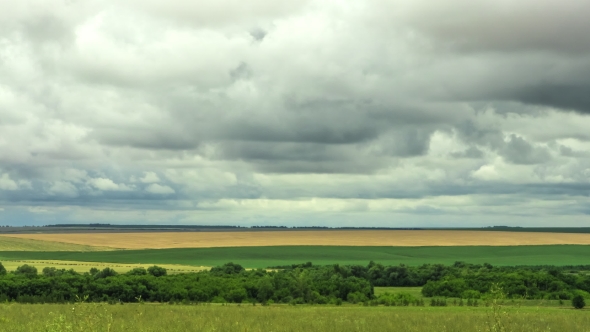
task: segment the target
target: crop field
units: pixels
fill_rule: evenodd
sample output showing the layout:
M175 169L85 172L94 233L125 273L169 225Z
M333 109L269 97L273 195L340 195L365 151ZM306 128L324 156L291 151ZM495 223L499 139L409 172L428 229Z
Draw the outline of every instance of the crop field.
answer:
M361 247L339 246L296 246L262 247L193 248L177 249L124 250L83 252L56 251L52 252L6 251L0 252L0 261L9 260L53 260L145 264L171 264L201 266L217 266L230 262L238 263L249 268L265 268L271 266L280 266L310 262L316 265L343 264L352 265L367 265L370 260L387 265L419 265L429 263L437 263L450 265L457 261L478 264L488 263L499 266L534 265L554 265L558 266L577 265L590 265L590 246L578 245L557 245L553 246L501 246L437 247Z
M300 246L304 245L345 246L484 246L541 245L575 244L590 245L590 234L572 233L510 232L499 232L447 230L309 230L307 231L266 231L244 232L155 232L121 233L33 234L10 234L1 236L23 239L58 242L88 246L97 246L118 249L149 249L182 248L237 247L260 246Z
M84 252L89 251L112 250L112 248L97 246L59 242L47 240L42 240L23 238L16 237L0 236L0 251L82 251Z
M39 272L46 267L53 267L57 269L64 269L68 270L72 269L79 273L88 272L92 267L101 270L108 267L120 273L124 273L138 267L148 268L154 264L123 264L99 262L70 261L56 260L6 260L1 262L4 267L9 271L14 271L16 268L25 264L33 266L37 268ZM167 264L159 264L159 266L166 268L170 274L179 273L183 273L196 272L209 269L209 267L181 265Z
M94 332L99 331L136 331L140 332L163 331L173 332L196 331L342 331L561 331L590 331L590 316L586 310L576 310L553 308L524 308L506 307L496 314L489 307L417 307L299 306L273 305L269 306L235 305L201 305L129 304L123 305L89 304L55 305L50 304L34 305L5 304L0 306L0 330L9 332L50 331Z

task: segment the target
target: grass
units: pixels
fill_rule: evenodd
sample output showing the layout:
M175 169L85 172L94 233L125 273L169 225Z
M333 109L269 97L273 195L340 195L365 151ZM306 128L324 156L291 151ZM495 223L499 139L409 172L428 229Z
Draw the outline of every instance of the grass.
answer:
M260 268L303 263L309 261L316 265L343 264L353 264L366 265L371 260L382 264L395 265L402 263L408 265L418 265L429 263L452 264L456 261L462 261L470 263L488 263L500 266L533 265L553 265L557 266L590 264L590 246L578 245L556 245L552 246L512 246L498 247L494 246L462 247L356 247L334 246L302 246L256 247L202 248L174 249L128 250L85 252L54 251L50 252L8 251L0 252L0 260L57 260L118 263L157 264L171 264L201 266L218 266L231 261L249 268Z
M586 310L574 310L550 308L505 308L498 317L491 316L491 309L483 307L371 307L349 306L338 307L324 306L253 306L249 305L235 306L206 305L190 306L156 304L134 305L79 304L69 305L30 305L6 304L0 306L0 330L8 332L42 331L55 332L136 331L140 332L165 331L169 332L198 331L332 331L336 332L359 331L510 331L590 331L590 316ZM500 320L503 329L497 329L496 317Z
M72 269L80 273L87 272L93 267L101 270L107 267L111 268L120 273L124 273L139 267L148 268L154 264L120 264L114 263L94 262L72 261L48 260L15 260L11 261L3 261L2 264L8 271L14 271L17 267L26 264L36 267L40 273L44 267L54 267L57 269ZM159 266L166 268L170 274L179 273L195 272L203 270L208 270L210 267L180 265L168 264L159 264Z
M110 248L93 246L49 241L10 237L4 236L0 236L0 251L81 251L83 252L92 251L113 250Z
M374 291L375 296L378 296L384 293L389 293L393 294L402 293L406 293L411 295L418 299L424 298L423 297L421 291L422 291L422 287L376 287L375 286Z

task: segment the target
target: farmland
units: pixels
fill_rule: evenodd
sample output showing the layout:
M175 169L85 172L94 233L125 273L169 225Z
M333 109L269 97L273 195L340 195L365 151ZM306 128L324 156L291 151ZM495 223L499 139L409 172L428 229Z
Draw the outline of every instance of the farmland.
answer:
M58 269L63 269L67 270L71 269L79 273L87 272L92 268L103 269L107 267L112 269L119 273L124 273L136 268L146 268L154 264L125 264L98 262L70 261L57 260L5 260L0 263L9 271L14 271L17 267L25 264L35 266L39 271L47 267L52 267ZM171 273L184 273L200 271L210 268L211 267L194 266L167 264L160 264L158 265L165 268Z
M14 237L0 236L0 251L80 251L78 252L112 250L111 248L78 244L58 242L54 241L29 239Z
M239 247L130 250L98 251L94 252L77 252L57 251L51 252L15 251L0 251L0 260L55 260L122 263L171 264L201 266L217 266L232 261L249 268L261 268L311 262L315 265L344 264L354 264L365 265L372 260L383 264L396 265L402 263L408 265L419 265L429 263L452 264L456 261L464 261L470 263L489 263L495 265L557 265L557 266L590 264L590 246L574 245L558 245L554 246L480 246L458 247L383 247L315 246Z
M8 234L0 236L0 238L8 237L22 239L57 242L86 246L105 247L116 249L153 249L231 247L284 246L389 246L404 247L427 246L505 246L528 245L565 245L569 244L590 245L590 234L578 233L509 232L494 232L463 230L309 230L305 231L268 231L182 232L147 232L125 233L80 233L58 234L52 233L30 234Z
M87 332L102 331L166 331L173 332L196 331L407 331L499 331L501 327L508 331L589 331L590 317L586 311L551 308L521 307L505 307L500 315L494 316L492 310L486 307L395 307L331 306L296 306L274 305L270 306L234 305L148 305L131 304L125 305L88 304L62 305L28 305L10 304L0 306L0 330L10 332L33 331L83 331Z

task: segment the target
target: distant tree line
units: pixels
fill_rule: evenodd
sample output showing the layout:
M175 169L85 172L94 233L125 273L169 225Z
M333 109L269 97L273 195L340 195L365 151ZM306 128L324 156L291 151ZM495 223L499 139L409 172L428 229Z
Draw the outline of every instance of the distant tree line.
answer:
M368 302L390 305L423 305L419 300L403 295L388 294L376 300L373 289L377 286L423 286L423 296L437 298L453 297L473 300L487 298L494 284L501 286L508 298L544 299L568 299L589 297L590 287L590 276L584 272L590 270L590 266L570 267L539 266L535 267L495 267L489 264L477 265L457 262L453 265L427 264L420 266L386 266L372 262L366 266L354 265L343 265L315 266L309 262L301 264L277 267L271 270L257 269L248 271L238 264L230 263L200 272L169 275L163 267L137 268L121 274L110 268L99 270L95 268L85 273L47 267L39 273L35 267L25 264L9 274L0 263L0 302L11 301L26 303L57 303L72 302L82 297L95 302L197 302L240 303L244 302L301 304L305 303L332 304ZM436 305L442 305L446 301L436 300Z

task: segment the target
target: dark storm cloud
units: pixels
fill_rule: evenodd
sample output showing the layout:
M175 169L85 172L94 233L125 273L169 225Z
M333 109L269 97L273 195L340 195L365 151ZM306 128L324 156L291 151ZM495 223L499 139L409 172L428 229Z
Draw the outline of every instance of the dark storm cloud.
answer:
M539 105L543 105L568 110L572 110L584 113L590 113L590 79L588 82L578 83L577 85L573 83L568 84L550 83L542 84L519 89L513 91L512 99L530 104ZM590 70L588 74L590 78Z
M543 51L562 53L583 54L590 51L590 36L586 33L590 28L590 24L586 15L590 10L590 3L583 0L558 1L548 0L539 1L533 0L520 1L517 3L509 1L491 1L487 0L475 2L467 0L449 0L433 4L420 1L403 1L394 1L390 4L394 13L406 26L431 36L437 41L457 50L475 52L483 51L502 52Z

